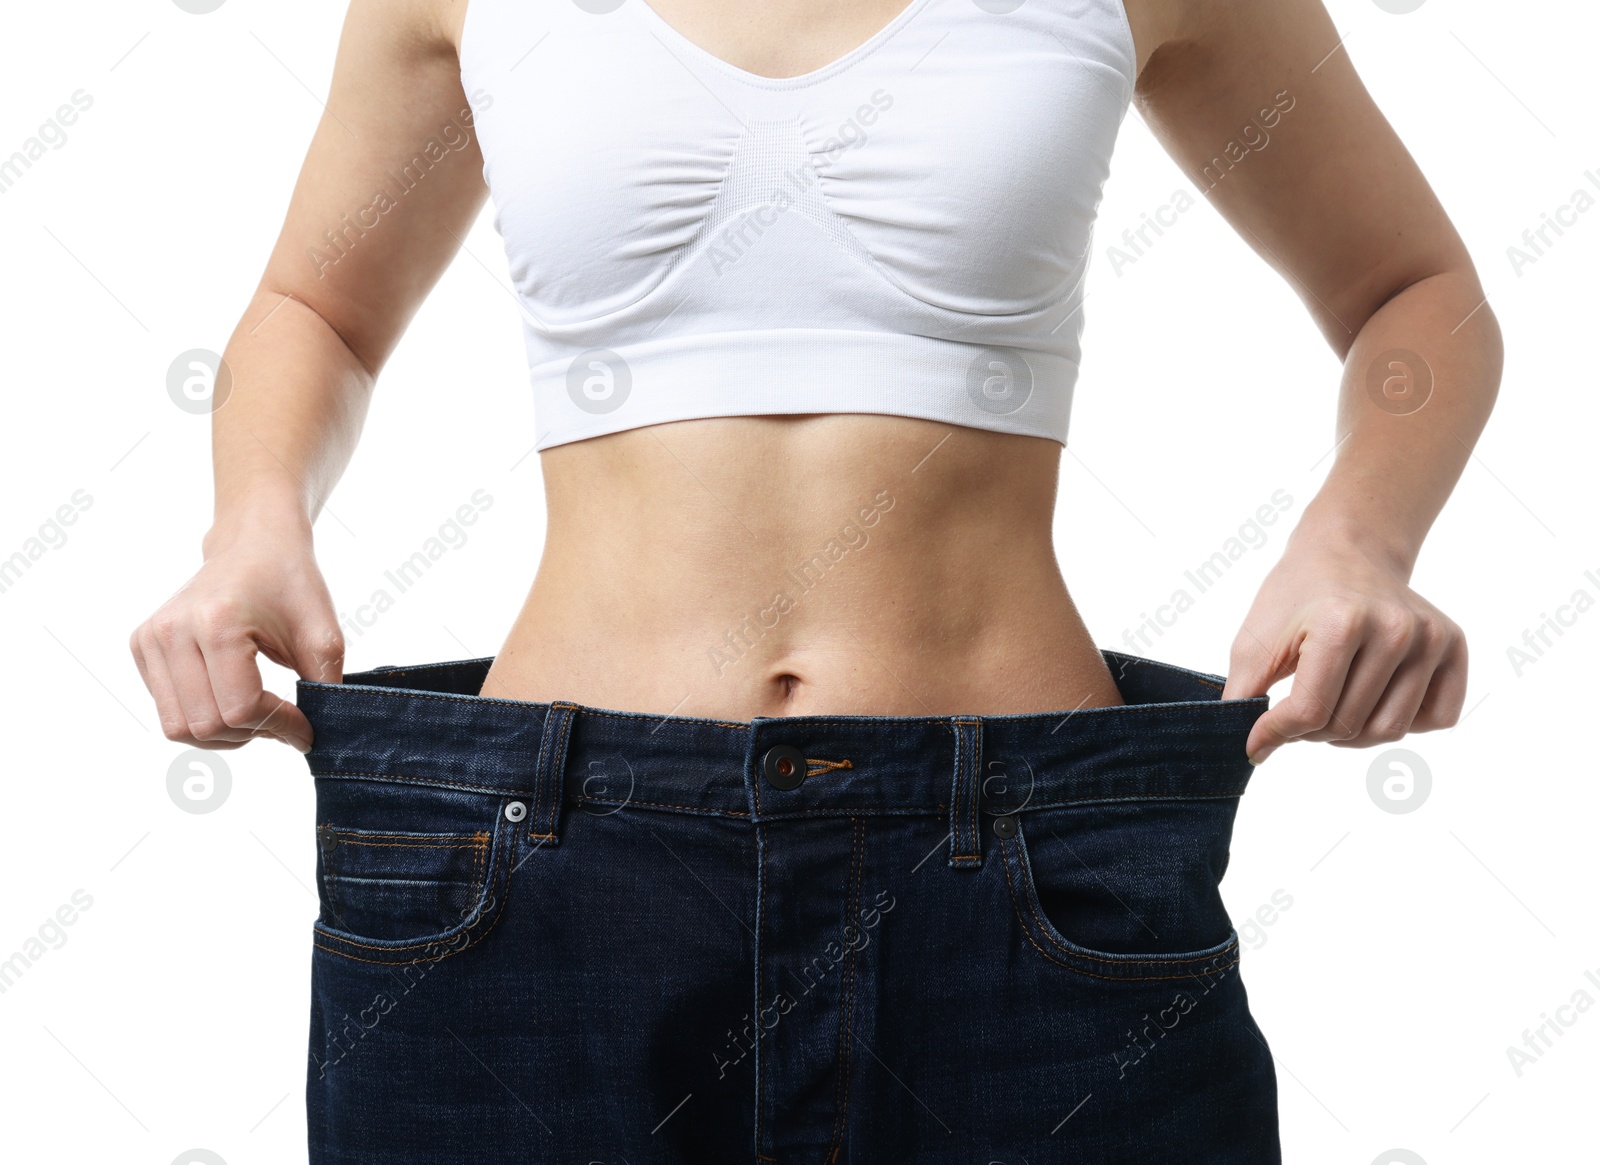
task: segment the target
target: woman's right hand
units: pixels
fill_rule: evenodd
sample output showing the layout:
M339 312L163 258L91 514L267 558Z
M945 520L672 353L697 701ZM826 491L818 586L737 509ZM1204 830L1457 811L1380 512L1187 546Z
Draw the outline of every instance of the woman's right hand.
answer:
M221 534L214 528L205 539L205 563L195 576L132 633L130 646L144 682L155 699L166 738L205 749L232 750L257 737L272 737L307 753L312 743L312 727L294 703L264 689L256 657L258 653L310 680L341 681L344 644L328 588L315 562L309 526L303 521L254 521L235 534Z

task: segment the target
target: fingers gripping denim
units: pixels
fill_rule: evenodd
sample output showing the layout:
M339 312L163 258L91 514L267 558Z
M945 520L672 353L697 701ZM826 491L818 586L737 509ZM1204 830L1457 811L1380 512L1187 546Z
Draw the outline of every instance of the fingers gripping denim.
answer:
M1237 802L1252 773L1243 744L1267 699L1221 701L1222 678L1106 651L1125 705L1042 716L804 717L725 722L479 697L490 659L354 673L342 684L300 683L299 704L314 726L320 914L314 925L308 1110L313 1163L619 1162L937 1163L1278 1162L1273 1060L1247 1006L1236 936L1219 895Z

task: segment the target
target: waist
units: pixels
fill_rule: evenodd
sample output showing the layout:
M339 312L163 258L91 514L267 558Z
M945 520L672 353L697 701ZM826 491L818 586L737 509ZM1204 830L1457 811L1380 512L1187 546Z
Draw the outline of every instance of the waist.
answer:
M890 715L1032 712L1120 703L1114 684L1066 592L1050 536L1060 447L1053 442L898 417L826 415L777 418L721 418L656 426L563 446L542 455L551 524L533 591L485 682L487 695L729 719L823 713Z
M985 716L799 716L730 721L678 716L653 716L572 704L502 700L478 694L495 660L488 658L353 672L340 684L299 681L296 700L315 728L315 744L307 760L318 777L362 779L385 775L435 787L530 798L544 810L560 802L673 809L741 818L951 811L952 771L964 776L972 807L1002 813L1089 801L1238 795L1253 772L1243 749L1250 727L1267 705L1266 697L1223 701L1223 677L1113 651L1101 654L1120 691L1118 706L1037 714Z

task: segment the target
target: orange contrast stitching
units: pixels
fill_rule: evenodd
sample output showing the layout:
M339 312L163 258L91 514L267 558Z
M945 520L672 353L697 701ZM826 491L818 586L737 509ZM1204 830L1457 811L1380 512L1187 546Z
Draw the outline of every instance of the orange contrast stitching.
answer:
M473 841L449 842L384 842L353 839L340 841L339 845L385 848L429 848L462 849L474 848L477 844Z
M350 828L341 829L328 823L330 832L354 838L400 838L424 840L441 839L457 839L469 844L474 844L480 839L489 835L486 831L478 830L467 834L410 832L393 832L373 831Z
M848 758L838 761L829 761L818 758L806 758L808 766L813 765L820 766L814 769L808 767L806 778L809 779L836 770L853 768L853 764Z
M585 796L574 800L572 804L588 804L611 805L622 807L633 805L674 809L679 809L707 814L748 818L750 814L748 810L731 810L666 803L640 801L631 798L624 801L611 801L599 798Z
M346 771L329 771L319 772L312 769L311 776L323 778L358 778L363 777L389 781L409 781L422 782L499 795L509 795L532 796L531 790L505 789L469 783L448 776L428 777L388 772Z

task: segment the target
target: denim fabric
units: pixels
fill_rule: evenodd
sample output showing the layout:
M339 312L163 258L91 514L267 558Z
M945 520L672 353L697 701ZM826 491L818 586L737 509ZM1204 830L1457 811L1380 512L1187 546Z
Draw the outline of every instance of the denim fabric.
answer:
M652 1163L1155 1165L1279 1162L1274 1067L1239 978L1239 943L1219 895L1237 802L1252 772L1243 745L1267 698L1221 701L1222 678L1106 650L1125 705L1046 715L923 717L817 716L726 722L479 697L490 659L352 673L343 684L299 683L297 700L314 727L320 908L314 938L308 1113L314 1165L499 1162ZM786 781L775 761L789 748L802 766Z

